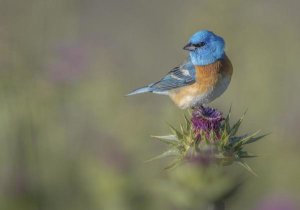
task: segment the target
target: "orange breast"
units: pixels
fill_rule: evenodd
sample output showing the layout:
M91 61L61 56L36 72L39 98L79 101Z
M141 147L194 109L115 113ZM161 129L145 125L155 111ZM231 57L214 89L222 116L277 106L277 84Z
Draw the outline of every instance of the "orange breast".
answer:
M202 95L214 89L217 84L219 80L226 76L231 76L233 71L232 65L230 61L225 54L225 58L217 61L214 63L204 66L195 66L196 74L195 83L191 85L176 89L169 94L172 100L180 107L188 107L191 105L187 103L192 103L194 98L200 95Z

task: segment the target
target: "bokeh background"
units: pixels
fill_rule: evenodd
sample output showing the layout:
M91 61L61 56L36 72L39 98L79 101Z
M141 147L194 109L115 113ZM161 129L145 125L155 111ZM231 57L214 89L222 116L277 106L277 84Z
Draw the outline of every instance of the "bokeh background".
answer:
M256 178L250 176L244 188L228 205L232 210L273 209L281 205L287 205L283 209L296 209L300 196L300 145L299 141L300 133L299 63L300 49L300 2L296 0L211 1L191 0L88 0L0 0L0 209L10 210L101 209L109 210L176 209L174 202L162 193L158 183L163 182L165 174L162 170L166 163L162 160L145 165L144 161L163 150L164 146L151 140L150 135L168 134L167 122L175 124L182 120L183 113L166 97L147 94L134 97L123 97L132 89L157 80L185 58L186 53L182 48L191 34L200 29L209 29L224 37L227 43L226 50L234 66L234 73L231 84L226 93L212 104L225 113L232 104L233 118L237 118L248 108L242 131L254 131L261 128L264 133L273 133L262 141L248 147L248 151L261 155L249 163L260 176Z

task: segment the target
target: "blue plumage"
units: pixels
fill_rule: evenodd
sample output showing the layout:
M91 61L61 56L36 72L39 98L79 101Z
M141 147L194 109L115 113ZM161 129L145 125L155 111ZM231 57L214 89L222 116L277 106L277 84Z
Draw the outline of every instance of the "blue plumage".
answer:
M204 66L215 62L215 61L224 57L224 53L225 43L222 37L215 35L212 31L203 30L196 33L190 38L189 42L189 46L192 48L186 49L190 51L190 54L191 60L194 65ZM201 47L196 47L199 46Z

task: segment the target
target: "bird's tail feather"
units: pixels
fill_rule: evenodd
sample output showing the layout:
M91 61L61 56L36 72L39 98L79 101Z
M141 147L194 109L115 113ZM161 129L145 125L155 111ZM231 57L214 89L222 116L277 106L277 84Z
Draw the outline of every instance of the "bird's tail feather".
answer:
M152 90L150 86L151 85L147 86L144 87L140 88L139 88L133 91L126 95L127 96L129 96L139 94L148 92L152 92Z

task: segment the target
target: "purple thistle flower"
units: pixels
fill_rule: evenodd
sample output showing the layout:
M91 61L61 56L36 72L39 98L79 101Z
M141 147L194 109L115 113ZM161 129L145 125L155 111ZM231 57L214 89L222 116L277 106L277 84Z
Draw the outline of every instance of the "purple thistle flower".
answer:
M261 202L257 209L258 210L295 210L300 208L297 208L296 204L292 198L282 195L273 195Z
M213 131L219 139L219 132L221 125L221 124L224 119L222 113L215 109L210 107L205 107L201 106L193 111L191 120L193 127L193 129L196 135L196 138L199 138L201 134L202 131L206 136L208 138L212 130Z

